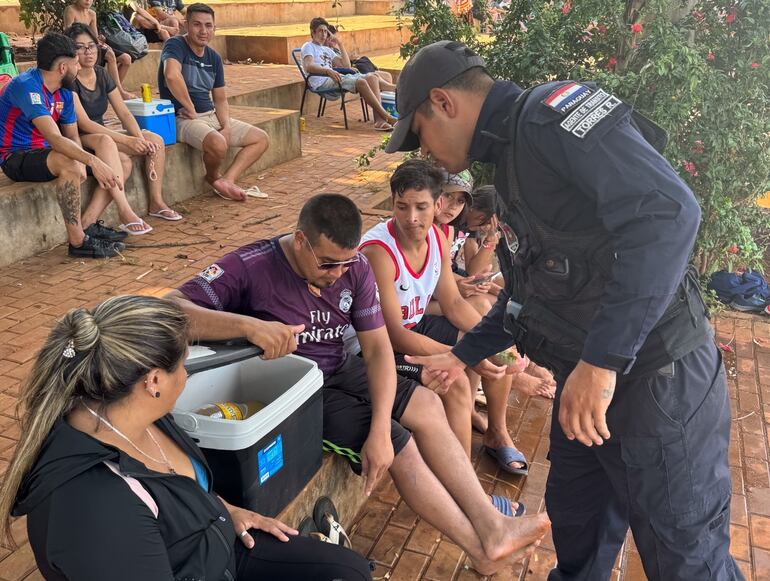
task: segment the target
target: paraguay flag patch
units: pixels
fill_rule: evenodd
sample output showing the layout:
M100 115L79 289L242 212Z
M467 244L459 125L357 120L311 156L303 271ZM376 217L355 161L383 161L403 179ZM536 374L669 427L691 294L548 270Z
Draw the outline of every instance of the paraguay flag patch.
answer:
M588 87L579 83L571 82L561 86L549 94L542 102L546 106L560 113L565 114L576 106L581 102L592 94L592 90Z

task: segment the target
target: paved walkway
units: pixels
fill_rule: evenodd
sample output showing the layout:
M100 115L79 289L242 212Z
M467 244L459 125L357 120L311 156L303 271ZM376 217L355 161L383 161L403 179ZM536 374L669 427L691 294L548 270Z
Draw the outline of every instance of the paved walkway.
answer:
M382 136L354 120L349 131L342 129L340 114L331 106L324 120L307 115L308 131L303 134L303 157L250 178L246 183L256 183L271 196L268 200L250 200L244 204L228 203L212 195L197 198L177 207L186 214L183 223L171 223L148 219L157 229L150 235L130 241L144 247L127 249L124 259L85 262L68 258L64 246L5 268L0 284L0 432L0 476L5 472L18 436L18 424L13 418L21 381L27 375L36 352L53 322L70 308L93 304L111 295L129 293L161 293L183 282L222 254L252 240L291 230L302 202L313 193L330 190L351 196L364 211L368 227L378 219L377 212L368 210L389 196L386 172L398 162L397 156L378 155L369 170L358 174L352 159L377 144ZM718 320L719 341L730 342L737 352L737 376L731 378L731 391L736 415L731 462L734 467L733 551L750 580L770 579L770 481L768 477L767 424L770 420L770 348L755 344L754 339L770 339L770 323L740 315ZM378 561L376 577L383 580L432 579L443 581L479 578L474 572L463 568L464 558L460 550L416 518L400 500L390 481L385 481L350 528L356 547ZM499 475L488 458L479 456L476 440L474 454L478 472L487 489L522 499L532 513L542 508L542 497L548 466L546 459L549 403L537 398L511 402L508 418L520 448L533 462L530 474L524 481ZM13 525L18 550L0 547L0 581L40 580L26 536L26 523L22 518ZM494 579L544 579L555 557L547 541L526 566L515 565ZM634 581L643 579L638 556L628 543L614 580Z

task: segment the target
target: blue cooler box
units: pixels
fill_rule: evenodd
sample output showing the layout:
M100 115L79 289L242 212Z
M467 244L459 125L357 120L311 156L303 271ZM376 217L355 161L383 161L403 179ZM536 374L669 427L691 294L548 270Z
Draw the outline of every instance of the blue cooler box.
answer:
M136 99L126 100L125 103L129 110L136 119L139 127L157 134L162 137L166 145L171 145L176 143L176 130L174 106L170 100L160 99L155 99L147 103L138 98Z

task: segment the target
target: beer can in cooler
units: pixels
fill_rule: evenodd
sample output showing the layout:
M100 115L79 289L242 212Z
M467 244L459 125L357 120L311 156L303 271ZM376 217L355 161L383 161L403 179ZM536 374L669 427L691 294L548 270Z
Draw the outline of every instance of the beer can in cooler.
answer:
M143 102L148 103L152 101L151 89L150 85L145 83L141 85L141 89L142 99Z

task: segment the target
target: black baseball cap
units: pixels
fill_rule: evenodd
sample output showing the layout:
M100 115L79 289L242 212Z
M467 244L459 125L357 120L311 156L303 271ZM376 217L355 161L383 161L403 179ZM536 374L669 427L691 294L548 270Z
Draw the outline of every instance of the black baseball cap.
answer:
M413 116L418 107L428 98L431 89L442 87L459 75L472 68L485 66L484 60L462 43L444 40L433 43L418 50L405 65L398 79L396 90L396 108L399 114L399 119L385 149L386 153L394 153L398 151L412 151L420 147L419 138L411 130Z

